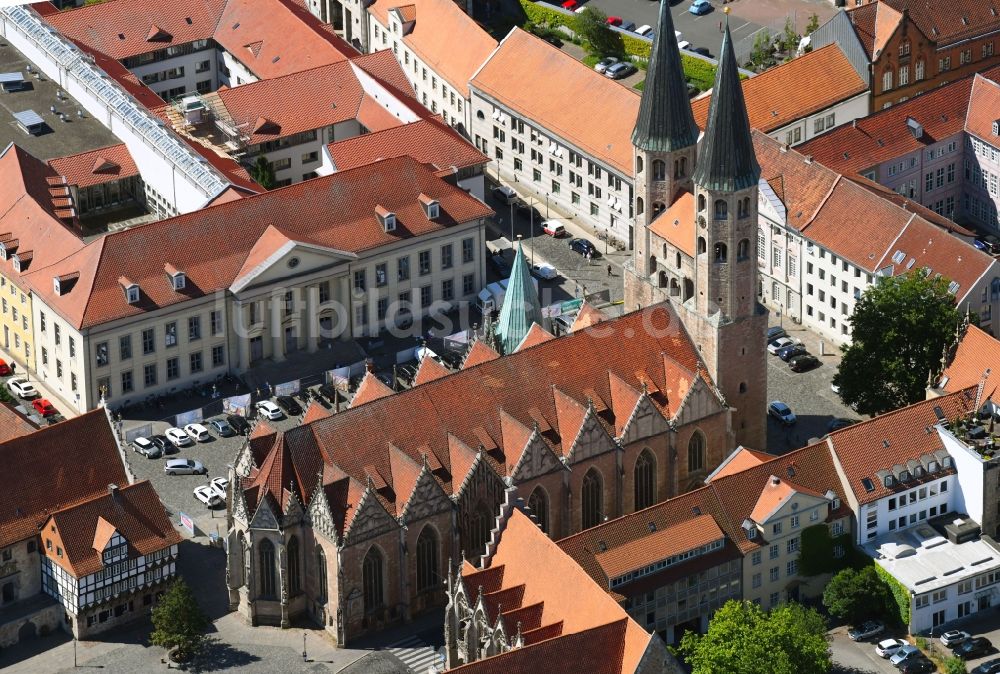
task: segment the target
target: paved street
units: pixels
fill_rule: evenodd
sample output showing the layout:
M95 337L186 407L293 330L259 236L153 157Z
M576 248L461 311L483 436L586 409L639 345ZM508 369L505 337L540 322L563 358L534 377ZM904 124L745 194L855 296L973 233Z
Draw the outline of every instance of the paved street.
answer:
M833 674L893 674L899 671L895 667L875 653L874 645L879 640L892 637L905 638L904 630L892 631L887 632L875 639L863 642L852 642L847 635L848 626L841 626L830 630L830 646L834 665Z

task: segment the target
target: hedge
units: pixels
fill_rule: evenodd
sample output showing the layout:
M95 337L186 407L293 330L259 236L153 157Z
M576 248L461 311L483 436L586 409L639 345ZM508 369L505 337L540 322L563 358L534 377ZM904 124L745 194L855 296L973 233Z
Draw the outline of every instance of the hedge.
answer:
M888 588L892 600L886 608L889 613L903 626L908 628L910 621L910 594L908 590L879 565L873 562L877 575L881 578Z

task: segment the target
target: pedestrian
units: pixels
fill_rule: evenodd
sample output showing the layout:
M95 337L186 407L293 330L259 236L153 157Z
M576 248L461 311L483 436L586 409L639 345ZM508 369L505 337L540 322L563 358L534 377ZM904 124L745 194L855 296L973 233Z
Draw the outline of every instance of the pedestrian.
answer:
M586 259L589 265L591 264L592 256L590 251L588 251L586 255Z
M613 275L612 272L612 265L610 264L608 264L607 269L608 276L610 277Z
M719 32L722 33L723 31L723 23L721 20L719 23Z

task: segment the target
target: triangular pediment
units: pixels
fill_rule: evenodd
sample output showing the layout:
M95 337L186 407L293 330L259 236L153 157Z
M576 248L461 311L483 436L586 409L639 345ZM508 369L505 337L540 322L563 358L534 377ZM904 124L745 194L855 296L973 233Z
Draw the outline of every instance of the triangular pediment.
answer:
M718 413L725 409L714 389L700 376L693 379L691 385L686 392L674 416L673 422L677 425L684 425Z
M335 543L339 543L339 538L329 505L322 482L322 477L318 476L317 488L313 490L313 497L307 508L307 516L314 530L320 532L329 540Z
M566 468L537 430L532 432L511 473L511 477L516 484L562 469Z
M620 439L621 444L624 445L664 433L669 429L669 423L653 403L648 394L642 393L623 429Z
M405 523L415 522L435 514L452 509L452 502L438 481L434 478L433 474L425 464L417 481L412 493L401 514L401 520Z
M265 495L261 500L256 511L253 516L249 525L251 529L279 530L279 520L272 506L273 502L269 495Z
M578 434L566 454L568 462L572 464L615 450L617 446L614 440L601 423L592 405L589 404Z
M311 271L330 267L337 264L357 259L357 254L295 240L274 226L269 226L253 246L230 289L233 293L237 293L250 286L258 286L301 275Z
M348 546L378 536L399 526L398 522L385 508L379 500L374 489L368 488L364 493L346 533L345 539Z

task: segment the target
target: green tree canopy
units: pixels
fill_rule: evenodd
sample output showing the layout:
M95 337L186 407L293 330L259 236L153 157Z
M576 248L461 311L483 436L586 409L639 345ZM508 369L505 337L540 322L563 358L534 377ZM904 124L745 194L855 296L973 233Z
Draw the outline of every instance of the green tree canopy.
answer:
M582 13L577 14L573 23L573 29L577 36L585 41L589 50L594 54L601 56L624 56L624 48L622 39L607 23L607 15L597 9L587 6Z
M864 292L850 319L852 327L852 344L843 347L843 359L832 383L840 387L840 395L844 402L863 414L879 414L923 400L929 373L938 372L943 352L953 339L960 317L947 278L927 276L919 269L900 276L881 277Z
M824 590L823 603L831 615L844 619L853 624L859 624L867 619L881 614L886 600L886 588L873 567L869 565L859 570L848 568L835 574Z
M810 35L814 32L819 28L819 18L817 13L811 14L808 22L805 28L805 35Z
M154 627L149 639L153 644L174 650L176 660L184 661L198 652L204 643L205 636L203 632L211 624L208 618L201 610L190 588L183 579L179 578L171 584L152 611L151 619Z
M262 187L266 189L272 189L276 181L275 173L272 165L264 155L260 155L250 170L251 177Z
M767 613L756 604L746 601L728 601L711 619L707 634L701 635L689 632L684 635L679 649L693 669L693 674L826 674L832 665L827 642L825 621L815 610L793 603L780 605Z

